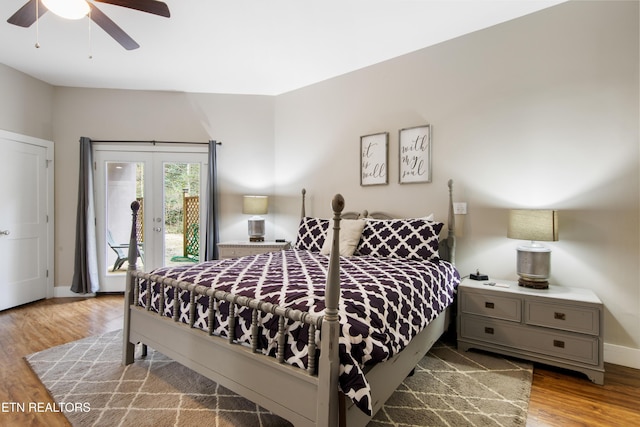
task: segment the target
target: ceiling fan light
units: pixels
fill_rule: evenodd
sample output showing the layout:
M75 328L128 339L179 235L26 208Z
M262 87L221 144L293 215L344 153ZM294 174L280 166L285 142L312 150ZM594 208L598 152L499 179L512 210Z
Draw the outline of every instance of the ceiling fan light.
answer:
M81 19L89 13L90 8L88 4L85 0L42 0L42 2L48 10L61 17L67 19Z

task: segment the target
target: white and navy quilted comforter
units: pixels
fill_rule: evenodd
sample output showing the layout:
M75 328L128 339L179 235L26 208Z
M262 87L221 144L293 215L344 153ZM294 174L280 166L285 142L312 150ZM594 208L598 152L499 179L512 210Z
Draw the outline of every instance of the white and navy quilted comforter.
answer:
M369 385L363 373L364 366L384 361L400 351L432 320L452 303L454 292L461 278L451 263L444 261L430 262L366 256L341 257L340 273L341 291L339 307L340 331L340 387L364 413L371 414L371 398ZM156 270L156 274L233 293L316 314L322 314L325 308L324 293L329 260L328 256L313 252L293 249L240 258L205 262L188 266L166 267ZM287 328L287 348L285 352L285 362L305 369L307 362L308 325L291 321ZM269 314L263 314L260 323L262 332L259 347L264 354L276 355L278 321ZM236 323L235 335L238 341L250 344L250 309L239 309L236 314L241 318ZM208 330L208 297L202 297L197 302L195 327ZM213 333L228 337L225 303L219 303ZM189 323L189 292L180 291L180 320ZM163 315L172 317L174 304L173 290L167 290ZM141 282L138 303L144 306L148 297L145 284ZM158 284L152 290L152 310L158 311ZM316 341L319 345L320 332L316 331Z

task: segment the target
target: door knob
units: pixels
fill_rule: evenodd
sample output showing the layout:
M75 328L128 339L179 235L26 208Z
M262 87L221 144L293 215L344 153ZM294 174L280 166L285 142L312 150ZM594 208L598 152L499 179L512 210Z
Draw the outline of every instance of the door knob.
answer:
M153 230L159 232L163 231L162 230L162 228L160 227L154 227Z
M5 235L5 236L10 234L10 231L8 230L0 230L0 235Z

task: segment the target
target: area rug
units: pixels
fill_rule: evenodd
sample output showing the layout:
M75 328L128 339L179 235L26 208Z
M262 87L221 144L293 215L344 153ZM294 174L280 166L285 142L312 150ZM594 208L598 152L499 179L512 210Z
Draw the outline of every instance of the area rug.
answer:
M52 396L59 410L63 412L72 425L77 427L98 426L185 426L248 427L291 426L288 422L149 348L147 356L126 367L121 366L122 348L121 330L77 341L24 357ZM420 362L413 375L407 378L370 423L371 427L394 426L525 426L532 379L532 365L527 362L475 351L459 352L450 343L439 341Z

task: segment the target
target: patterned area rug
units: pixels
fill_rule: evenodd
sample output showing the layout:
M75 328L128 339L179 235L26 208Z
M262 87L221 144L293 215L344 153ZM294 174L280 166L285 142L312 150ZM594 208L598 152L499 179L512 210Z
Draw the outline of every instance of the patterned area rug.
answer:
M291 426L286 421L151 349L146 357L125 368L121 366L122 346L121 330L77 341L29 355L26 359L73 426L81 427L92 426L241 426L245 427ZM370 423L371 427L394 426L525 426L533 368L530 363L474 351L459 354L454 346L439 341L418 365L414 375L407 378Z

